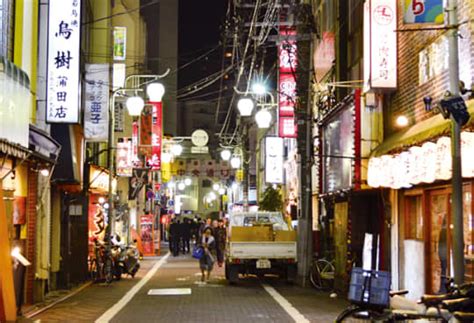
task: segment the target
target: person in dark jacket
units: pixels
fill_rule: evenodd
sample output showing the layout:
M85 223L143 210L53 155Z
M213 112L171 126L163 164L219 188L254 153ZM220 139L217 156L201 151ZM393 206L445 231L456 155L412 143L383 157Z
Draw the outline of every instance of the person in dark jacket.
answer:
M190 252L190 248L191 230L191 224L189 220L186 217L181 225L181 228L182 249L183 254L188 253Z
M224 225L224 222L221 218L218 222L218 226L214 229L216 242L216 251L218 266L222 267L224 260L226 245L227 231Z
M179 230L179 225L175 219L173 219L171 224L170 225L169 232L170 238L169 236L170 244L171 251L174 257L179 255L179 241L180 237Z

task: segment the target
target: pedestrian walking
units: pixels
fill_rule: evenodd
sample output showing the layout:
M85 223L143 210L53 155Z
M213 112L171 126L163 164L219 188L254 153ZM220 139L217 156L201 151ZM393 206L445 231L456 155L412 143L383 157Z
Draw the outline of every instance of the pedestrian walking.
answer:
M218 225L216 229L215 227L216 251L218 266L221 267L223 266L226 246L227 231L224 225L224 222L221 218L218 222Z
M191 230L191 224L189 219L185 218L182 223L181 226L182 249L183 254L188 253L190 252L190 248Z
M201 223L201 224L199 228L199 240L197 241L201 241L203 234L203 233L207 228L211 228L212 231L212 222L211 218L207 218L205 222Z
M179 226L175 219L173 219L171 224L170 225L169 232L170 238L169 236L170 244L170 251L172 252L173 256L178 256L179 254Z
M201 281L209 281L215 260L216 250L216 243L215 239L212 235L212 229L209 227L204 230L201 242L201 246L204 251L204 255L199 259L200 267L202 274Z

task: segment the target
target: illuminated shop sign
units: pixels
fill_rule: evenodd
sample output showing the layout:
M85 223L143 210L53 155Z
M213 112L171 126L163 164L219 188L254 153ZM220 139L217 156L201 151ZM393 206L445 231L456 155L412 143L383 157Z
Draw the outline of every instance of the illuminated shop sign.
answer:
M108 124L109 126L108 115L109 85L108 86L109 74L109 64L86 64L85 100L84 121L84 135L86 140L93 141L108 141Z
M79 123L79 91L80 87L79 78L79 69L80 57L79 53L80 39L80 11L81 5L80 0L50 0L49 5L49 24L48 47L47 86L47 104L46 121L50 123Z
M397 0L371 0L364 3L364 45L364 66L368 67L364 69L364 80L368 83L365 88L394 89L397 87L397 37L396 33L397 25Z
M265 137L265 183L282 184L284 179L283 177L284 175L283 155L284 151L283 138L279 137Z

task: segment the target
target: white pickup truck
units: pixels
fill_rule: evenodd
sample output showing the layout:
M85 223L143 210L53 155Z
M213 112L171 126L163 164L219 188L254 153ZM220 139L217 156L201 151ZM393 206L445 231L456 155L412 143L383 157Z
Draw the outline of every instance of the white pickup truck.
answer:
M261 277L266 274L277 274L285 278L290 282L293 282L296 276L296 259L297 255L296 234L288 225L280 212L242 212L231 214L229 224L229 236L227 248L225 268L226 278L232 283L236 283L239 278L239 274L254 274Z

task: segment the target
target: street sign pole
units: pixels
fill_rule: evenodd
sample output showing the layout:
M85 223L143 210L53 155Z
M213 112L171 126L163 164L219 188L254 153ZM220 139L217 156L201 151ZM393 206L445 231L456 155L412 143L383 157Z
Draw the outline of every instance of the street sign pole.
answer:
M451 112L451 119L452 123L451 132L452 172L452 216L454 229L453 230L453 249L454 279L456 284L462 284L464 280L464 242L463 219L462 179L461 158L461 124L457 121ZM458 45L458 30L457 7L457 0L448 0L446 10L448 14L447 27L448 31L449 51L449 78L451 95L455 96L459 96L459 68Z

